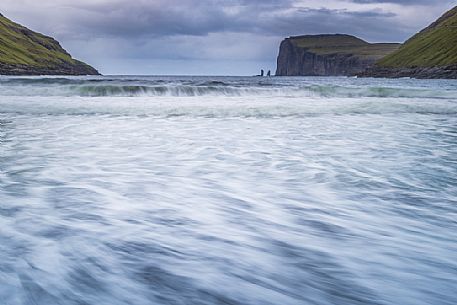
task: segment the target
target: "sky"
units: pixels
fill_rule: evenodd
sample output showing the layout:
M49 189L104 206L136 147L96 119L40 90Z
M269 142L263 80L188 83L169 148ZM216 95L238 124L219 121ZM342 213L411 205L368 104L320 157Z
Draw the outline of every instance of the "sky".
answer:
M457 5L456 1L444 0L227 0L24 0L0 0L0 13L13 20L34 30L56 38L73 56L92 65L104 74L179 75L255 75L262 69L275 71L277 54L281 40L290 36L306 34L341 33L354 35L371 42L401 42L428 25L450 8Z

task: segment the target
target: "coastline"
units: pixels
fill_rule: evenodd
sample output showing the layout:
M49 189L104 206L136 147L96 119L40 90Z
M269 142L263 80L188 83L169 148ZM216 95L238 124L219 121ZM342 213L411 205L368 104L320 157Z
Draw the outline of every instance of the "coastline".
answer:
M402 78L407 77L419 79L457 79L457 65L449 65L451 66L437 67L424 67L398 68L376 67L369 68L355 76L359 77L389 78Z
M101 75L96 69L81 62L77 62L77 63L73 65L67 64L63 64L58 67L35 67L27 65L22 65L16 64L12 65L3 63L0 63L0 75L9 76L31 76L54 75L79 76L88 75Z

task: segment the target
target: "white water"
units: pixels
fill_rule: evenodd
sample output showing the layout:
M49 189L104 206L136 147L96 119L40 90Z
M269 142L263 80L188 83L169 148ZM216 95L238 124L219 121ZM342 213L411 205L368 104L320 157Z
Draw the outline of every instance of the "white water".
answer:
M91 78L0 78L0 304L325 304L400 304L404 305L455 304L457 232L457 81L381 80L338 78L116 77Z

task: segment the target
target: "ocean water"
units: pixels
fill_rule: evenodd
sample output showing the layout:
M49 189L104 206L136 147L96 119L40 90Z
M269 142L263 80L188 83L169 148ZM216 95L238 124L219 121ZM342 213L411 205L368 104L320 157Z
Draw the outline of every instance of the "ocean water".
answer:
M457 81L396 80L341 78L170 77L28 77L0 77L0 305L122 305L164 304L352 305L457 305Z

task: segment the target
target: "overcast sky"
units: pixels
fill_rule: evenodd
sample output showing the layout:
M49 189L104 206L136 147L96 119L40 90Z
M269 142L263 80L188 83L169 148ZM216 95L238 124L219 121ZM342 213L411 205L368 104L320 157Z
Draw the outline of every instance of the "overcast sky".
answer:
M456 5L457 1L443 0L232 0L38 0L0 0L0 12L7 17L32 29L54 37L75 57L92 65L105 74L172 74L247 75L256 74L260 68L275 70L275 62L280 41L284 38L292 35L330 33L341 33L352 34L371 42L401 42L433 21L447 10Z

